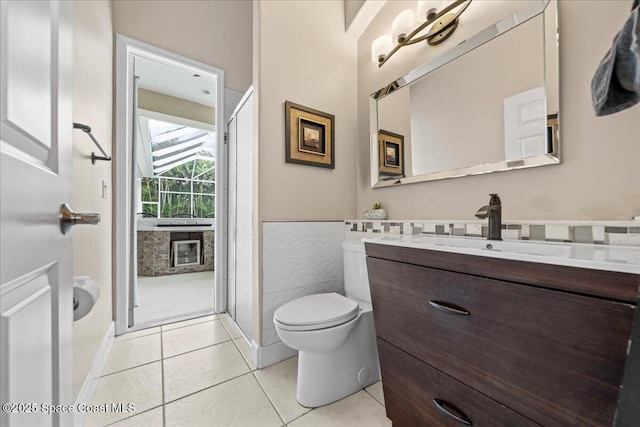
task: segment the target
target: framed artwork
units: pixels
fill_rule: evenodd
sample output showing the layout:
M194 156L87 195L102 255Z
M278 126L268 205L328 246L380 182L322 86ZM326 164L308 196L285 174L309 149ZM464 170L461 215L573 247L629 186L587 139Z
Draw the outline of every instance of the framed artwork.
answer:
M285 101L285 162L335 169L334 131L334 115L333 115L287 101Z
M380 129L378 133L379 157L379 175L393 175L404 176L404 136L391 132Z

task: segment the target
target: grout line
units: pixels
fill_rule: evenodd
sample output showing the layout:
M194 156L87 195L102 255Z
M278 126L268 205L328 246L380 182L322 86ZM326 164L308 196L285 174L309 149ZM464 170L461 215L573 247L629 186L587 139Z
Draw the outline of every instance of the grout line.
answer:
M282 421L282 425L287 425L283 417L278 410L276 406L267 392L263 385L260 381L255 374L255 370L250 372L252 374L255 380L258 384L260 388L276 413L281 420Z
M222 323L223 326L233 341L234 340L237 338L241 338L243 336L242 335L235 337L232 336L231 327L228 327L222 319L219 319ZM230 320L235 326L238 330L240 329L234 319L229 317L228 320Z
M236 343L236 340L245 339L242 337L231 340L234 342L234 343L238 351L240 352L241 356L249 368L251 372L255 371L259 368L255 367L252 367L253 361L252 361L244 355L238 343Z
M185 398L192 396L201 392L205 391L234 380L246 375L253 373L251 372L246 372L234 377L213 385L207 387L190 393L173 400L165 403L169 404L174 403Z
M214 314L215 318L192 323L180 326L170 328L165 330L164 326L172 325L174 323L168 323L160 326L162 332L164 333L182 329L188 327L199 325L206 323L217 321L221 321L222 320L216 316L218 315ZM188 322L196 319L189 319L179 322L173 322L175 323ZM207 315L202 317L208 317L212 315ZM198 319L202 319L200 318L195 318Z
M148 362L142 363L138 365L123 369L105 374L97 378L102 378L110 376L124 372L155 363L163 361L162 360L162 358Z
M241 358L249 370L249 372L254 372L255 369L253 369L245 357L242 353L242 352L238 345L235 341L235 339L230 340L232 341Z
M231 341L233 341L233 339L226 339L228 340L221 341L213 344L205 345L205 346L175 354L176 355L167 356L166 359L168 359L176 357L193 352L217 345L225 343Z
M294 422L312 412L318 408L311 408L303 407L310 410L306 412L305 413L300 415L293 419L288 423L285 425L288 425Z
M164 371L164 360L163 339L162 332L161 334L160 340L161 360L161 370L162 404L162 423L163 427L166 427L165 406L165 385L164 376L165 378Z
M142 414L144 414L161 407L164 405L160 405L148 409L144 411L133 413L132 415L122 419L117 420L105 425L105 427L111 426L115 424L119 423L123 421L128 420Z
M375 402L376 402L385 408L386 408L384 404L377 399L374 395L365 388L361 389L363 390L373 398ZM370 386L367 387L371 387L371 384Z
M134 334L140 331L144 331L145 329L140 330L131 332L115 337L114 344L130 341L136 339L143 338L158 334L162 332L159 326L158 327L146 328L148 329L152 329L156 328L160 329L156 332L152 332L147 334L129 337L127 337L127 335L132 334Z

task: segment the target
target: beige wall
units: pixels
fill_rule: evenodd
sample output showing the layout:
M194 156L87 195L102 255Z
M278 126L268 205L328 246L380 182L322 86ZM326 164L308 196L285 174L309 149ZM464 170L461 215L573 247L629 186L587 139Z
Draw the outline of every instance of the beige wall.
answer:
M256 258L254 322L254 338L260 343L262 308L260 284L261 276L261 223L270 220L339 220L355 216L356 184L355 163L357 74L356 59L356 40L348 37L344 29L344 5L337 1L263 1L254 4L255 31L254 40L254 103L256 111L255 130L258 157L255 169L258 198L254 203L257 211L255 227ZM335 115L335 169L330 169L285 163L285 127L284 104L287 100Z
M101 343L112 321L112 162L99 161L92 165L90 158L92 152L100 153L87 134L77 130L73 132L73 194L72 209L82 212L98 212L101 216L101 224L94 226L76 226L72 232L73 248L74 276L90 276L99 284L101 293L98 303L87 316L74 323L74 396L78 394L88 374ZM111 3L107 1L75 1L74 6L74 89L73 96L74 110L73 121L89 125L93 134L107 153L112 155L112 26ZM102 199L102 182L107 184L107 197Z
M334 1L264 1L259 3L259 25L260 53L257 89L259 93L260 177L260 220L340 220L355 215L355 165L356 113L356 41L345 35L343 3ZM285 163L285 129L284 104L286 100L335 115L335 170L324 168Z
M380 69L370 61L370 47L372 39L387 31L394 16L405 7L400 1L388 3L363 34L358 43L358 147L357 212L371 207L374 202L383 202L391 219L474 219L473 213L488 200L488 193L498 192L503 202L503 218L509 220L624 220L640 213L640 105L608 117L595 118L590 98L590 82L595 70L629 13L630 5L628 1L587 0L559 2L560 50L560 65L561 165L408 185L374 190L370 188L368 101L369 94L419 65L438 50L421 45L404 48ZM469 15L471 8L463 17L458 32L478 24L473 15ZM492 2L478 2L476 6L489 7ZM460 42L452 39L444 44Z
M215 124L216 112L215 108L201 104L149 90L140 88L138 91L138 108L145 110L152 111L176 117L179 117L204 123Z
M244 93L252 83L252 1L218 0L214 1L130 0L118 0L113 2L113 19L115 32L172 52L216 67L225 71L225 87Z

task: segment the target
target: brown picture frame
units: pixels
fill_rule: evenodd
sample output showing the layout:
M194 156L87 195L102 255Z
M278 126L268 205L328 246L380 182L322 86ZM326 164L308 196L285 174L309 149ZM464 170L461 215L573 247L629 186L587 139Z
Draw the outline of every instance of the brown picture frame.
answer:
M378 146L379 160L378 169L380 175L393 176L404 176L405 172L404 161L404 137L405 136L381 129L378 133Z
M335 131L334 123L335 119L333 115L288 101L285 101L285 162L326 168L335 169L335 144L334 137Z

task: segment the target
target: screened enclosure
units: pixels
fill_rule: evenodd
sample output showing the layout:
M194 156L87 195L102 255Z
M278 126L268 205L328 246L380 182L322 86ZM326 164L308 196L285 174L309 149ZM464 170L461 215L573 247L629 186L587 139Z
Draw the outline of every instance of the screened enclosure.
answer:
M215 216L215 132L140 116L139 119L141 140L150 142L142 145L137 154L138 173L140 178L139 204L140 208L138 214L143 217L172 218L211 218Z

